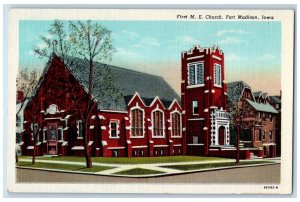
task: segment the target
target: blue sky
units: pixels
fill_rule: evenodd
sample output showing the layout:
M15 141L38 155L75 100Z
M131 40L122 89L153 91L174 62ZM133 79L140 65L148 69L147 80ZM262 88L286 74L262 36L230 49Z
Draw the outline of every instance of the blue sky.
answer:
M225 54L225 78L227 82L238 80L243 80L251 86L254 90L262 90L272 94L279 94L280 89L281 47L281 22L239 22L213 21L209 22L191 21L98 21L112 31L113 44L117 51L113 56L113 60L108 63L144 72L163 76L176 90L179 94L180 84L181 52L189 50L195 45L207 47L218 45ZM45 63L33 55L32 49L34 45L42 45L39 37L41 34L46 35L52 21L20 21L19 40L20 68L29 67L34 67L43 68Z

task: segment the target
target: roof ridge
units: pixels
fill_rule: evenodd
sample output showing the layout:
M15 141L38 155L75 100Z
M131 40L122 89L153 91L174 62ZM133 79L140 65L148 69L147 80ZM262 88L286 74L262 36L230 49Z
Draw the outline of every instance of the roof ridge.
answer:
M107 65L114 68L121 69L127 71L135 72L141 74L148 75L149 76L163 78L162 76L150 74L151 73L147 73L135 70L122 67L121 67L114 65L107 64L103 63L100 63L106 65ZM99 63L101 62L96 62Z
M129 71L141 74L150 76L155 77L161 78L165 79L162 76L158 75L154 75L152 74L139 71L128 68L121 67L116 65L113 65L97 61L95 61L96 64L100 64L110 66L108 67L122 70ZM78 57L70 56L66 56L68 57L84 61L86 60Z

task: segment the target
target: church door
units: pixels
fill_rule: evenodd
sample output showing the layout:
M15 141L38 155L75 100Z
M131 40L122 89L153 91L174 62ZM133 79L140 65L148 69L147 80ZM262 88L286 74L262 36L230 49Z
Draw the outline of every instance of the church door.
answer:
M225 136L225 127L224 126L220 126L219 129L219 145L223 145L226 143L224 142Z
M48 129L48 154L52 155L56 155L57 153L57 145L58 141L57 134L57 125L55 124L49 124Z

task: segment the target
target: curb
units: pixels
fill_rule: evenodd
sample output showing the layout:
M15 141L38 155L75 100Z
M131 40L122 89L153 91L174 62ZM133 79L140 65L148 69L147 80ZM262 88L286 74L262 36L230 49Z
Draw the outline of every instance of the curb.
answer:
M184 171L178 170L180 172L176 173L165 173L146 175L129 175L109 174L100 174L88 172L73 171L65 170L54 169L40 168L35 168L23 166L15 166L15 168L33 170L47 171L54 172L66 173L81 174L91 175L100 176L114 177L131 178L145 178L162 177L178 175L190 174L192 173L205 172L223 170L238 168L255 167L273 165L278 164L282 164L279 162L273 162L269 163L260 164L242 165L232 166L213 168L205 169L201 169L188 171Z

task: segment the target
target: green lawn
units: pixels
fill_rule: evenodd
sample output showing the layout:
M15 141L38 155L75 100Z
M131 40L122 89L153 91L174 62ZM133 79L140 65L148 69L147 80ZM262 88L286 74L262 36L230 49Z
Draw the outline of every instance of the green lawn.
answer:
M164 173L164 172L153 170L146 169L140 168L133 168L135 169L131 169L123 171L121 171L113 174L126 175L145 175L156 174L160 174Z
M99 172L105 170L114 168L115 167L101 166L94 166L91 168L87 168L81 165L60 164L50 163L45 163L37 162L33 165L32 166L31 162L25 162L21 161L16 165L20 166L36 168L42 168L60 170L76 171L83 172Z
M92 157L92 161L94 162L103 163L107 163L126 164L147 164L160 163L181 162L199 161L214 160L220 160L225 158L216 157L212 157L192 156L164 156L162 157L134 157L130 158L126 157L119 157L115 158L105 157ZM85 162L85 158L83 157L67 156L60 156L58 157L38 157L37 159L51 160L62 161L84 162ZM19 158L22 159L20 160L28 158L32 158L27 156L23 156Z
M230 166L234 166L236 165L235 162L228 162L224 163L217 163L201 164L183 165L164 166L162 166L160 167L176 169L186 171L195 170L211 168L226 167ZM241 161L239 165L244 165L259 164L272 163L269 161Z

